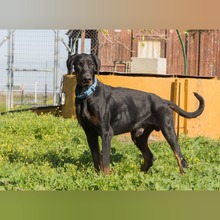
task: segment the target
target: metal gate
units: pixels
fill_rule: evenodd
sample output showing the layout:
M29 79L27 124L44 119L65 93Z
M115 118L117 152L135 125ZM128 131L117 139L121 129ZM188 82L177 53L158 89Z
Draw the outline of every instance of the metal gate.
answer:
M61 41L67 46L68 39L66 42L60 35L60 30L1 30L0 33L0 111L5 109L8 110L22 106L24 107L29 106L54 105L59 104L60 81L62 74L66 73L65 70L65 61L68 54L65 47L61 46Z

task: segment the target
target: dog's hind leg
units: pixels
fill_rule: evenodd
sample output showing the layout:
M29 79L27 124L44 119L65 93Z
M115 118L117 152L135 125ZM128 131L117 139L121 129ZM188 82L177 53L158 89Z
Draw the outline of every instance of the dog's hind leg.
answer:
M162 130L162 132L165 138L171 147L177 160L177 161L179 168L181 174L184 174L183 168L187 168L188 166L186 161L183 156L181 152L180 147L178 143L177 137L173 126L169 125L170 126L165 126Z
M143 156L144 160L144 162L141 167L141 171L147 172L151 166L152 166L155 159L153 155L148 146L148 138L150 134L154 129L153 127L150 127L146 129L141 128L133 131L131 133L131 137L133 141L138 148L141 152Z

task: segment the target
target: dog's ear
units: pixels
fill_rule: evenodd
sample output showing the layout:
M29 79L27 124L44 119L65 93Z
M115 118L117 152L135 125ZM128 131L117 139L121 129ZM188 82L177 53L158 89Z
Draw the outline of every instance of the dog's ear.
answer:
M93 60L94 60L96 65L96 69L95 70L98 75L99 75L99 71L101 66L101 61L100 60L96 55L92 54Z
M73 66L75 59L78 54L76 54L69 56L69 57L66 62L66 64L68 72L67 74L71 74L72 72Z

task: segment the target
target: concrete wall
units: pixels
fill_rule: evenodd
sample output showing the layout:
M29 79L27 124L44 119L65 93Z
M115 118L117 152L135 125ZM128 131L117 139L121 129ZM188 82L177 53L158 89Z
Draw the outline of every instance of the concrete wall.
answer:
M202 115L197 118L191 119L185 119L174 113L175 125L177 134L185 133L189 136L193 137L198 136L207 136L215 139L220 137L220 100L218 96L220 93L220 81L215 78L210 79L194 78L190 78L154 76L151 77L147 76L128 76L106 75L100 75L96 77L102 82L109 85L114 86L126 87L149 92L154 93L166 99L172 100L185 110L190 111L195 111L198 107L198 100L194 97L193 92L196 92L203 96L205 100L205 109ZM62 115L66 118L74 117L75 109L74 110L75 87L76 81L74 76L64 76L63 92L66 92L66 102L62 109ZM160 132L154 132L152 137L161 138Z

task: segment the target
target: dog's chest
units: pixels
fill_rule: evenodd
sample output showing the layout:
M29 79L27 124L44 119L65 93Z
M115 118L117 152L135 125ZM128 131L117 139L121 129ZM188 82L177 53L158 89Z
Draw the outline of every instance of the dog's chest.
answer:
M91 104L90 105L86 99L79 103L77 104L76 108L77 118L80 124L84 127L84 126L89 127L87 126L93 127L97 127L100 123L99 117L98 116L97 111Z

